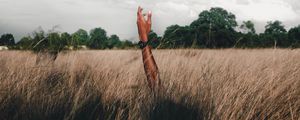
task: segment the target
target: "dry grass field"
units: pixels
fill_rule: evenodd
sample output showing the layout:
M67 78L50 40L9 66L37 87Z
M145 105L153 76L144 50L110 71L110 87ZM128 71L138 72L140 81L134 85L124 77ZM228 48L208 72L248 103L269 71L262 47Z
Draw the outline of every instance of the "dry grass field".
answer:
M0 52L0 120L11 119L68 119L99 119L112 120L117 119L140 120L177 120L191 120L195 119L210 120L233 120L272 119L295 120L300 119L300 50L270 49L244 50L226 49L224 50L158 50L153 52L158 65L163 86L157 99L149 92L142 63L141 52L137 50L120 51L116 50L110 51L83 51L60 53L55 62L44 60L36 65L36 55L30 52L12 51Z

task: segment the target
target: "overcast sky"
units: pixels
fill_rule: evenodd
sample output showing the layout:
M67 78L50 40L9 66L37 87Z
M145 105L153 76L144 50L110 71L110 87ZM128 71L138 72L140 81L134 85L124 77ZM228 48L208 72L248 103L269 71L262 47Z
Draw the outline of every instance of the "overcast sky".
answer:
M255 22L257 31L262 32L267 21L274 20L278 20L283 21L287 29L293 26L300 24L300 0L0 0L0 34L7 33L13 33L18 41L19 38L30 33L40 26L45 30L49 30L54 26L59 25L59 31L72 33L81 28L90 31L90 29L97 27L102 27L107 31L109 35L114 34L119 35L121 39L127 39L136 40L137 36L136 21L136 10L139 5L145 8L145 10L152 10L153 14L153 30L159 34L163 33L167 26L174 24L187 25L197 18L199 13L212 7L222 7L235 14L239 23L244 20L251 20Z

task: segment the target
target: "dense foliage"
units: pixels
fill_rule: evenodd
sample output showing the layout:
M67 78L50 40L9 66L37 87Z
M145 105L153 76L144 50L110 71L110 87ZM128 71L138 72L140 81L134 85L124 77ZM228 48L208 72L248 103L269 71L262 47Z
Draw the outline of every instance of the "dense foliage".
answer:
M254 23L250 20L241 22L243 23L239 26L238 26L235 15L221 8L211 8L210 10L206 10L200 13L198 19L194 21L188 26L170 25L166 30L161 41L161 48L234 48L268 48L272 47L291 48L300 48L300 26L291 29L287 31L281 21L276 20L274 21L269 21L265 27L264 33L257 34L256 32Z
M40 28L39 29L35 31L30 35L23 37L16 45L14 42L14 37L10 34L6 34L2 35L0 43L0 45L5 46L10 46L11 48L23 50L32 50L36 52L44 51L57 52L64 50L68 50L85 49L89 48L90 49L118 49L133 48L136 46L131 41L127 40L121 41L117 35L115 35L107 36L106 32L104 29L100 28L96 28L92 29L89 33L83 29L79 29L79 30L72 34L70 34L66 32L62 33L55 31L50 31L46 33L45 31ZM11 41L13 42L8 42Z
M241 25L238 25L234 14L223 9L223 8L216 7L204 11L199 14L198 18L189 25L186 26L172 25L166 28L163 36L159 36L152 30L149 35L150 45L154 48L269 48L273 47L288 48L300 48L300 25L289 30L286 30L282 22L277 20L267 22L264 33L257 34L255 28L253 21L243 21ZM128 40L121 40L116 34L108 36L106 31L99 27L93 29L88 32L82 29L79 30L72 34L66 32L62 33L55 31L46 32L41 29L36 30L31 35L23 37L16 45L12 34L3 34L0 39L0 46L9 46L10 48L21 49L28 49L36 51L46 50L59 51L66 49L80 49L84 48L95 49L119 49L136 48L136 44Z

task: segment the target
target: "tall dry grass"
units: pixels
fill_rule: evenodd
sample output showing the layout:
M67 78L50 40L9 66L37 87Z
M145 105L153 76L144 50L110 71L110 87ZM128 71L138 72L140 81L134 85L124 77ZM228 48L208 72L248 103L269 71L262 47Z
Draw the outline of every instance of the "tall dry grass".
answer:
M226 50L164 50L154 51L155 58L157 61L160 72L163 88L160 92L159 97L155 99L147 86L146 79L144 74L140 51L82 51L63 53L59 54L55 62L46 61L36 64L36 55L29 52L8 51L0 53L0 119L122 119L128 119L132 120L139 119L181 119L243 119L289 119L293 120L300 119L300 50L274 50L270 49L254 50L240 50L228 49Z

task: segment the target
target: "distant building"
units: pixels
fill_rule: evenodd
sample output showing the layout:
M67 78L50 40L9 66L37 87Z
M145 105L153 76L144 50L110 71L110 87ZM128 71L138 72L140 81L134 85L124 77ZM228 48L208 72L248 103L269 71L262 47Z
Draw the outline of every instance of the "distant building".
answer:
M80 50L88 50L88 47L85 45L80 45L82 46L77 46L79 47L75 48L72 46L65 46L64 49L67 50L77 50L75 49Z
M83 50L87 50L88 49L87 46L83 45L79 46L79 49Z
M0 51L7 50L8 50L8 47L6 46L0 46Z

